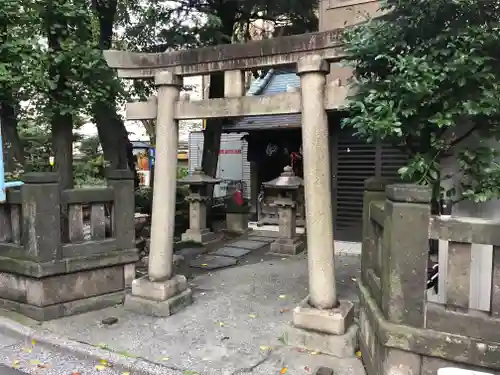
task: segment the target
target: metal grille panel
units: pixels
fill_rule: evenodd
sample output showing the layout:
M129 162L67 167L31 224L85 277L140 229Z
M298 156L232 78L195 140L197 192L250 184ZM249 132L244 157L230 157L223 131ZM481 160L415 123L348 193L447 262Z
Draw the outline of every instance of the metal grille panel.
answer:
M336 215L335 226L338 239L355 241L360 239L361 235L361 227L363 204L364 182L367 178L374 176L376 172L376 146L372 144L368 144L364 141L353 136L351 132L344 130L339 130L338 134L336 163L336 197L334 197L336 206Z

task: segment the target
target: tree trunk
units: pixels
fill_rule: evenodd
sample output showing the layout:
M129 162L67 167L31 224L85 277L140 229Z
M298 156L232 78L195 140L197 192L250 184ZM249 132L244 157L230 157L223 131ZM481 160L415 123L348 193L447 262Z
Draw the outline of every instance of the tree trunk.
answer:
M47 107L50 111L49 122L51 126L52 142L52 146L54 154L55 169L59 176L61 189L69 189L73 187L73 149L72 145L73 141L73 114L66 112L61 111L61 105L68 102L68 98L65 92L67 92L69 71L65 61L60 62L56 57L60 57L63 52L62 44L68 31L68 26L62 20L60 24L55 24L53 20L59 18L53 15L58 15L53 3L49 2L45 11L44 23L46 35L48 40L48 47L53 51L49 61L48 78L53 85L48 92ZM66 209L63 207L63 213Z
M206 123L206 127L204 131L204 142L202 158L202 169L208 176L216 177L222 132L222 127L225 119L207 119ZM221 34L226 37L221 43L226 44L230 43L232 37L233 31L237 16L237 7L236 2L231 4L227 3L216 11L221 21ZM209 93L209 98L224 98L224 87L225 81L223 72L210 74ZM212 205L210 204L207 209L207 225L212 228ZM213 197L213 192L214 188L212 184L207 192L209 197Z
M202 159L202 170L209 176L216 177L221 140L223 119L207 119L206 123L206 127L204 131L204 139ZM224 97L224 73L217 73L210 76L209 98L220 98ZM207 208L207 226L213 230L212 226L213 222L212 213L212 204L209 204ZM209 197L213 197L214 186L210 184L207 190L207 194Z
M135 168L135 161L132 150L132 146L128 138L128 134L123 121L116 111L116 93L111 84L107 91L105 98L101 97L93 103L92 108L93 116L98 132L99 137L103 150L104 158L109 164L109 168L114 169L129 169L135 173L136 187L138 182L138 177ZM104 50L112 48L113 26L117 8L117 0L92 0L92 7L99 21L99 49ZM101 76L106 76L111 83L114 79L112 70L106 67L102 67Z
M205 173L210 176L215 177L217 171L218 159L220 148L220 142L222 131L223 119L207 119L206 124L206 128L204 131L204 140L202 162L202 168ZM224 73L217 73L210 76L209 98L224 98Z
M127 169L129 166L129 162L127 152L128 135L123 122L118 116L115 109L109 104L102 102L97 102L92 105L93 117L94 121L96 124L100 141L102 146L105 160L109 163L109 167L113 169ZM109 99L114 100L114 97Z
M2 137L3 141L5 172L13 173L20 168L23 168L25 160L23 147L19 135L17 127L18 121L15 108L17 107L13 103L12 95L11 98L5 100L0 103L0 116Z
M61 187L63 189L69 189L73 188L73 149L72 145L73 141L73 119L71 115L54 114L51 119L52 146L55 158L55 171L59 174Z

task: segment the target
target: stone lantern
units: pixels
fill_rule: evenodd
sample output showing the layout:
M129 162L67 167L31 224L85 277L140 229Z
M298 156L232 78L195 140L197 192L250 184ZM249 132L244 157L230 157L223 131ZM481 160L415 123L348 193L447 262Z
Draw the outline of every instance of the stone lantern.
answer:
M181 179L178 183L185 185L189 185L190 194L186 198L186 200L189 204L189 228L182 235L182 241L192 241L200 243L206 243L214 239L214 233L207 228L207 204L210 204L211 199L208 195L208 189L210 185L214 185L220 182L222 180L213 178L203 173L202 168L195 168L192 174Z
M300 177L296 176L290 166L286 166L283 173L277 178L268 182L263 183L263 186L277 191L278 195L274 202L278 209L279 237L270 246L270 252L281 255L296 255L304 250L305 245L301 238L296 233L297 196L300 187L303 186L303 181Z

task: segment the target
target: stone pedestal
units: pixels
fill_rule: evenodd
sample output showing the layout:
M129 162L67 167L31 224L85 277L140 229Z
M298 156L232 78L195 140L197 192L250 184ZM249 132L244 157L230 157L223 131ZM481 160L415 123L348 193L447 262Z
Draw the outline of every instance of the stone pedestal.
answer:
M156 151L154 191L150 251L148 265L148 276L136 279L132 283L131 293L125 297L125 308L136 312L154 316L163 317L171 315L192 302L192 291L188 288L185 276L174 274L174 256L173 251L176 207L178 130L178 123L174 118L175 104L179 97L179 93L182 83L180 78L171 72L163 71L155 75L155 83L158 88L156 131Z
M186 200L189 204L189 218L190 228L185 231L181 236L182 241L191 241L199 243L206 243L212 241L215 237L214 233L209 230L206 226L206 217L207 205L210 201L208 197L202 196L197 193L192 193L186 197Z
M278 207L279 221L279 237L270 246L270 252L281 255L295 255L301 252L305 249L305 244L301 237L298 237L296 233L296 208L297 206L295 201L289 198L276 199L274 203Z
M226 226L228 231L231 232L241 234L245 233L249 231L248 224L248 212L226 212Z
M350 301L340 300L337 307L329 309L319 309L311 306L307 297L294 309L292 324L288 329L287 334L289 345L316 351L333 355L337 357L351 357L354 353L357 347L357 341L358 327L353 323L354 313L354 304Z
M168 317L188 305L192 303L192 291L188 288L188 284L184 275L176 275L170 279L163 281L151 281L147 276L134 280L132 284L132 293L126 296L125 301L125 308L137 312L157 317Z
M215 239L215 235L206 227L207 217L207 204L211 204L211 197L208 196L208 187L221 181L206 175L200 168L196 168L192 174L180 180L179 183L188 185L191 193L186 198L186 200L189 204L189 223L190 227L181 237L183 241L191 241L199 243L206 243Z

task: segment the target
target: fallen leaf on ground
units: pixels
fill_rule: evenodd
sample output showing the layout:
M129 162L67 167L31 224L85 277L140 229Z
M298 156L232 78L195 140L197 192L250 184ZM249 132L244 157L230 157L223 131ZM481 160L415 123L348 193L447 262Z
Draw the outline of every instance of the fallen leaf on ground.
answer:
M298 348L297 351L301 353L306 352L306 349L300 348Z
M285 367L283 367L280 372L281 375L284 375L287 371L288 369Z
M13 367L15 368L20 366L20 361L18 360L14 360L13 363Z
M314 351L310 352L311 355L315 355L320 354L318 352Z
M209 265L205 263L203 264L200 265L204 267L208 266Z
M81 375L81 373L77 371L74 371L74 373L73 371L71 375Z
M37 360L30 360L30 364L34 365L38 365L40 362Z
M167 361L170 359L168 358L170 357L166 356L162 358L163 361Z
M32 349L30 348L25 348L27 347L21 349L23 350L23 351L27 353L31 353L32 351Z
M281 299L285 299L286 297L286 295L280 295L279 298Z
M222 327L224 326L224 323L222 322L218 322L219 326Z
M269 350L269 347L264 345L261 345L260 348L260 350L264 351Z
M356 351L355 354L358 358L361 358L362 356L360 351Z
M122 375L130 375L130 373L129 372L126 372L122 373Z
M280 308L280 313L284 313L289 311L289 309L287 308L282 308L281 310Z
M35 345L36 344L36 340L33 339L31 342L32 345Z
M96 365L95 368L96 369L100 371L105 370L106 366L100 365Z
M107 345L103 343L100 343L96 346L103 349L107 348Z
M105 366L109 366L109 364L107 360L103 359L102 358L99 362L103 365Z
M249 314L248 316L251 318L256 318L256 315L254 314Z
M304 366L304 370L310 372L311 370L309 366Z

